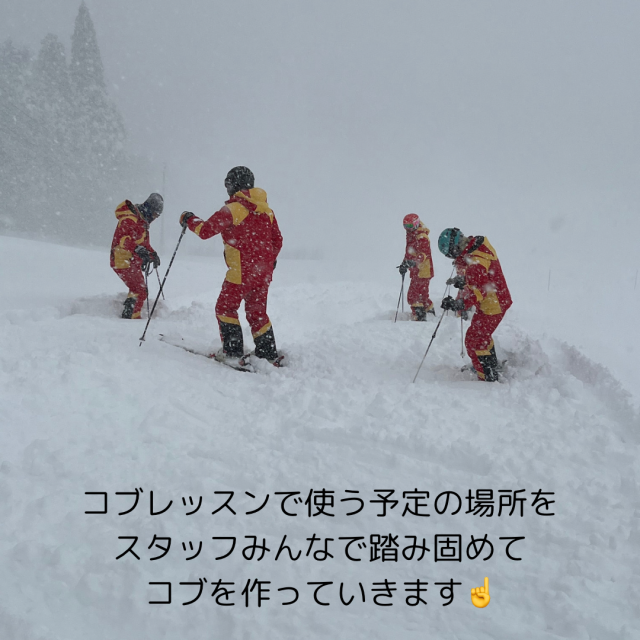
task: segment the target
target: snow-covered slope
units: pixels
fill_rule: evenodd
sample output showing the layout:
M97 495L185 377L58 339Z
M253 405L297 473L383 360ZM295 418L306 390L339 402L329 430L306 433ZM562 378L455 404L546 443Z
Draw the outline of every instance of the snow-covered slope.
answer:
M393 322L397 280L370 278L320 262L283 261L278 264L269 307L279 346L289 354L289 368L244 375L159 341L158 333L182 336L190 343L218 347L214 308L224 268L220 259L178 257L143 347L137 346L144 324L117 318L125 292L100 253L0 237L1 298L0 329L0 404L2 408L0 637L21 639L262 638L640 638L640 609L633 585L639 569L640 518L638 484L639 419L626 391L604 368L567 343L523 330L507 317L495 337L500 356L509 360L505 384L479 384L460 371L460 322L445 317L416 384L411 382L436 323ZM434 561L434 535L462 535L462 562ZM399 561L370 561L372 536L398 536ZM492 488L497 512L490 518L468 513L467 494ZM524 489L524 516L497 514L499 498ZM492 600L486 610L472 607L469 589L482 585L488 575ZM234 582L233 607L222 607L211 597L216 581ZM258 608L256 586L246 608L243 587L254 579L270 581L268 599ZM486 536L494 544L494 555L484 562L488 547L473 561L466 556L470 539ZM407 582L429 582L425 605L407 606ZM537 491L554 492L553 516L538 515L531 501ZM416 535L430 550L421 561L401 557L411 538ZM403 513L415 491L429 491L422 517ZM241 555L252 539L254 535L270 549L260 561ZM456 581L454 602L445 608L436 582ZM371 589L386 579L396 583L390 606ZM446 491L461 495L462 510L440 513ZM323 490L333 491L332 517L316 514ZM397 506L381 518L380 494L393 488ZM107 515L86 515L103 503L87 491L108 493ZM502 537L525 536L510 549L521 561L509 560ZM298 492L304 501L312 490L311 507L290 497L282 510L283 492ZM321 561L312 557L328 537L332 558ZM148 604L166 597L166 587L151 582L172 582L171 605ZM329 607L314 603L315 582L332 582L317 593ZM213 537L237 537L234 553L221 561L230 543ZM298 561L277 552L284 537ZM127 515L134 498L115 493L141 491L138 506ZM348 551L361 562L345 557L346 538L362 536ZM152 490L155 510L172 504L164 514L149 515ZM134 541L139 560L129 554L116 560ZM213 514L227 498L234 491L230 507ZM313 535L320 539L306 556Z

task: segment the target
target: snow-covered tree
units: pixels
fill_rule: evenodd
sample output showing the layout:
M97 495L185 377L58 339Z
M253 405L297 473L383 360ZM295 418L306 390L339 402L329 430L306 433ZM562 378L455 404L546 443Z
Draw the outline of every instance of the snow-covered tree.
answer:
M20 225L16 211L20 205L26 182L26 175L37 154L37 148L31 136L31 117L26 106L26 88L30 74L30 54L27 48L18 48L9 40L0 45L0 229L15 231Z
M34 60L27 93L27 106L33 120L33 128L31 137L37 144L39 151L38 160L33 162L30 168L32 184L37 186L32 195L33 217L42 235L58 234L65 221L59 218L66 207L65 201L67 193L74 183L69 160L71 153L70 134L73 128L73 119L71 87L64 46L54 34L47 34L43 40L37 58Z
M125 149L126 136L122 118L109 96L95 30L85 2L80 5L71 44L71 61L68 65L64 46L55 35L47 33L34 60L28 50L16 48L10 41L0 45L0 232L22 233L71 242L107 244L113 231L115 205L127 196L153 189L149 179L150 169L148 162L127 153Z
M50 121L69 120L71 100L71 87L64 46L54 34L47 34L42 42L40 51L34 63L32 76L35 99L39 108L46 112Z
M102 220L104 203L113 191L118 179L125 177L122 168L127 162L124 152L125 132L121 116L107 94L103 66L99 51L95 29L84 1L80 6L72 38L70 76L72 84L75 134L74 169L85 187L78 194L83 204L81 224L91 226Z
M77 118L76 123L80 126L81 145L99 155L101 164L116 161L115 155L122 150L125 135L122 119L107 93L104 77L104 71L97 42L96 32L87 7L83 1L78 12L72 37L70 74L73 87L75 109Z
M96 93L105 94L104 69L99 51L95 29L88 10L86 4L82 1L76 18L74 32L72 36L71 55L71 74L73 81L81 95Z

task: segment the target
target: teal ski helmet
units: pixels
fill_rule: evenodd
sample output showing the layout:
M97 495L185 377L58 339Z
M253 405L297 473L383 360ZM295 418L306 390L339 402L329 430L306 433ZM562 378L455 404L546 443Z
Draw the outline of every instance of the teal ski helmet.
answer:
M440 235L438 241L438 248L447 258L455 258L460 254L460 250L458 244L463 235L459 228L446 228Z

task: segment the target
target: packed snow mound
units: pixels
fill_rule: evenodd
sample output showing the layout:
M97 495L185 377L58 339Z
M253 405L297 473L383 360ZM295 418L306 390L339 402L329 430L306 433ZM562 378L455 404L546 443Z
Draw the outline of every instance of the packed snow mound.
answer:
M461 369L461 321L445 316L416 383L411 383L437 323L393 322L397 295L386 283L322 278L322 265L278 264L268 306L278 345L288 353L288 368L262 367L256 375L243 374L158 340L160 334L179 336L214 351L220 346L213 309L224 271L219 261L177 260L142 347L138 343L146 322L119 319L124 293L100 254L50 246L50 276L25 262L15 287L37 298L43 287L45 304L21 303L0 313L0 400L4 422L0 470L1 530L0 637L56 640L202 637L206 633L225 638L410 637L513 638L638 638L640 609L631 586L639 568L638 452L640 421L628 395L608 371L565 342L526 333L506 318L495 335L499 358L507 360L503 384L480 383ZM414 535L431 550L420 560L372 561L371 536L398 536L400 551ZM462 562L435 561L435 535L461 535ZM491 518L468 513L467 495L493 489L496 511ZM524 489L523 516L497 513L500 494ZM470 604L470 589L482 585L485 575L491 580L491 603L481 611ZM486 536L495 545L492 558L468 558L469 540ZM405 582L428 581L424 604L408 607ZM233 606L221 607L211 595L218 580L234 583ZM246 608L243 587L256 579L270 582L267 600L258 608L256 586ZM424 515L402 514L413 491L429 491ZM395 581L391 607L376 605L372 584ZM436 497L455 491L463 503L458 513L436 511ZM78 263L57 294L50 282L59 264ZM242 556L253 535L270 550L260 561ZM532 503L535 491L551 492L550 516L539 515ZM345 557L345 539L362 536L359 563ZM456 581L454 602L444 608L437 582ZM393 489L398 504L381 517L380 493ZM330 516L317 512L322 489L334 492ZM106 515L84 514L101 506L101 497L84 492L107 492L109 509ZM511 549L518 561L507 558L503 537L522 537ZM166 582L172 582L172 604L148 604L166 597ZM327 538L332 558L313 558ZM313 601L317 582L333 582L317 594L329 607ZM296 561L286 551L274 560L285 535ZM229 549L220 538L237 538L234 552L220 560ZM151 491L157 512L172 502L166 513L150 516ZM95 294L87 294L84 280L93 274ZM138 559L125 552L135 536ZM131 508L137 490L140 504L127 515L117 514ZM284 606L294 595L289 586L300 590L297 603ZM231 491L233 512L221 506ZM281 492L299 492L284 505ZM205 580L201 598L188 606ZM306 555L313 534L320 540ZM10 249L21 241L2 240Z

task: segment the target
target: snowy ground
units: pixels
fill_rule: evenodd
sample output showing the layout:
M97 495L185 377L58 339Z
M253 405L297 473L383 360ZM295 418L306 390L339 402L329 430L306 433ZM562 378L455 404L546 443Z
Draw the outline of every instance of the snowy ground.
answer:
M2 408L0 637L44 640L174 638L520 638L640 638L640 608L633 584L640 568L640 505L638 487L640 428L634 372L621 364L625 340L595 332L609 347L600 359L582 345L596 325L586 318L540 324L544 311L529 274L505 270L509 281L531 285L527 299L513 286L515 303L496 336L499 356L508 358L508 380L503 384L479 384L460 371L460 322L445 318L416 384L411 382L436 323L392 322L397 298L397 275L367 277L357 269L323 262L279 261L269 307L279 346L289 354L290 367L245 375L158 341L158 333L184 336L187 341L218 347L213 309L224 271L221 259L177 257L161 307L142 348L137 343L145 324L118 319L124 292L102 253L0 237L0 404ZM334 490L333 516L307 516L306 506L290 498L284 507L298 516L283 515L279 492L321 493ZM434 535L462 535L462 562L434 561ZM467 493L493 488L497 512L491 518L467 514ZM370 561L371 535L398 536L399 561ZM524 517L497 514L499 491L525 489ZM457 515L436 513L435 498L447 490L459 493L464 506ZM493 558L469 560L466 551L472 536L485 536L494 544ZM428 581L427 605L407 606L405 582ZM402 513L414 490L430 492L425 517ZM480 585L489 576L492 601L485 610L472 607L469 590ZM537 516L531 492L555 492L552 517ZM233 608L216 605L212 582L234 582ZM372 585L386 580L396 583L390 607L375 605ZM429 551L421 561L402 558L409 536L424 538ZM270 580L268 599L258 608L256 586L245 608L244 584ZM261 561L242 558L252 535L271 549ZM393 489L399 505L380 518L379 493ZM445 608L436 582L456 581L454 602ZM363 536L366 548L350 550L361 562L346 559L344 537ZM108 514L85 515L102 502L84 492L108 492ZM134 502L115 493L143 489L137 509L120 517ZM311 557L327 537L333 557L320 561ZM298 560L274 556L284 536ZM165 597L166 588L149 582L172 582L171 605L148 604ZM505 556L506 536L525 536L511 548L519 562ZM229 544L212 537L237 537L234 553L219 561ZM159 510L173 501L166 514L149 515L150 491ZM116 559L133 542L125 536L137 536L136 554ZM230 507L212 515L227 497L219 492L235 492ZM334 582L318 591L318 605L310 582ZM184 606L198 594L198 580L207 578L199 601ZM361 513L347 517L358 505L354 495L365 501ZM619 383L609 371L630 372ZM306 557L312 534L320 539ZM203 504L194 514L188 497ZM442 294L442 285L433 283L434 298Z

